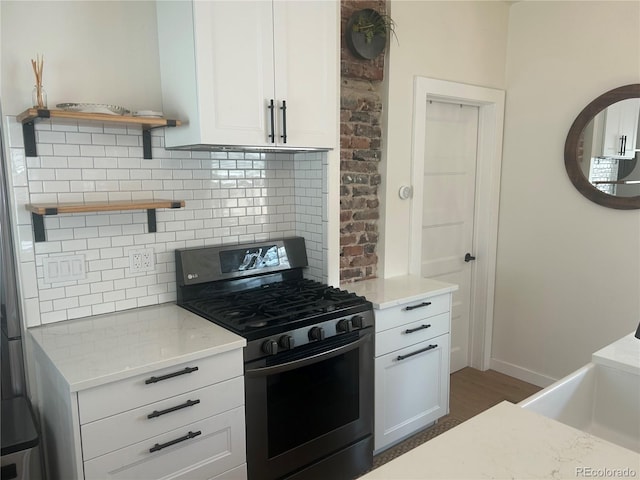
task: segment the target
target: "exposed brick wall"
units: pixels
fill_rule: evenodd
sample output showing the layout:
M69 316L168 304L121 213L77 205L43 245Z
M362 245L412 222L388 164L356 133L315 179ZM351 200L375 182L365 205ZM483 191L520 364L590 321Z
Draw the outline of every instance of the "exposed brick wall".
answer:
M377 254L379 207L378 189L381 182L379 167L381 152L382 79L384 75L384 52L372 60L359 59L350 52L345 41L345 29L352 12L370 7L381 13L386 12L386 1L352 0L341 0L341 16L342 22L341 49L341 171L340 275L341 281L353 281L376 277L378 258Z

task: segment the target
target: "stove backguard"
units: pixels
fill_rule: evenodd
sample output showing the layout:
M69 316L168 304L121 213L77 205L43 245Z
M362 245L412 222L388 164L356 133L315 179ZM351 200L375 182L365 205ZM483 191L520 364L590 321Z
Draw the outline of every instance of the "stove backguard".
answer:
M308 266L305 243L303 237L290 237L290 238L246 244L203 247L198 247L176 250L176 279L178 288L210 282L246 278L271 273L283 272Z

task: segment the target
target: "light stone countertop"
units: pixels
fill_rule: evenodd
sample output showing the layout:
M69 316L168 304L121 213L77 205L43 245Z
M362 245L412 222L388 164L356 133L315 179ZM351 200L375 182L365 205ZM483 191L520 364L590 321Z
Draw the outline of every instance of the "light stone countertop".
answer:
M163 368L243 347L246 343L245 339L174 304L163 304L55 323L27 330L33 341L46 355L68 383L71 392L85 389Z
M379 278L350 283L345 283L341 284L340 288L364 297L371 302L376 309L383 309L395 306L404 303L418 300L428 296L443 294L452 292L458 289L457 285L422 277L413 275L406 275L397 277L385 278Z
M628 372L636 375L640 375L640 339L636 338L634 332L608 345L592 354L592 361L596 363Z
M361 477L360 480L475 479L556 479L579 478L637 478L640 473L640 454L634 452L505 401L480 414Z

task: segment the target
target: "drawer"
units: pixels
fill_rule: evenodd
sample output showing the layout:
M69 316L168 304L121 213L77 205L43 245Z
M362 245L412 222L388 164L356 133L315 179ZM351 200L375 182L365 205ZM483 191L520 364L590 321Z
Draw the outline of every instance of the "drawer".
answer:
M244 404L244 377L237 377L233 379L164 400L92 422L81 426L82 447L84 460L88 460L157 435L240 406ZM159 414L151 418L147 416L155 412Z
M405 303L392 307L375 311L376 332L382 331L414 322L449 311L451 294L448 293L440 295L428 297L410 302Z
M206 480L241 465L246 462L245 445L244 408L240 407L174 430L93 459L84 463L85 479L122 479L170 479L187 478L191 480ZM189 439L190 434L198 434Z
M447 312L435 316L380 332L376 334L375 349L375 355L376 357L422 342L449 332L450 328L450 314Z
M80 423L84 424L131 409L146 405L222 381L243 375L243 349L236 349L208 357L180 364L86 390L78 391L78 398Z

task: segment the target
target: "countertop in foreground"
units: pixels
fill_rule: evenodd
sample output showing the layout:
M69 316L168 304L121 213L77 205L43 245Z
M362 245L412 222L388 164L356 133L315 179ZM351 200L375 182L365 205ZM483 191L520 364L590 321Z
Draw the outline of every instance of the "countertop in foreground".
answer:
M365 480L451 479L555 479L578 478L636 478L640 473L640 455L634 452L535 413L505 401L359 478Z
M68 383L71 392L85 389L163 368L243 347L246 343L245 339L174 304L163 304L73 320L65 321L34 328L27 330L38 348L40 348Z

